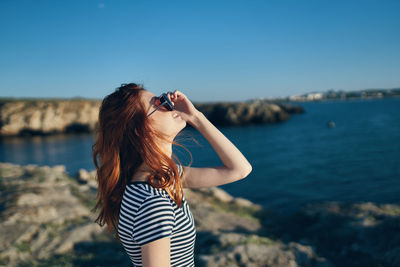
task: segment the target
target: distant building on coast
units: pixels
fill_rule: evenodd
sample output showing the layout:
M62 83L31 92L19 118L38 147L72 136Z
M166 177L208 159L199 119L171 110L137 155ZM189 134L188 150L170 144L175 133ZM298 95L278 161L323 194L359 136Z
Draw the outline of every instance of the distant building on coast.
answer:
M311 101L320 100L324 98L324 97L323 93L306 93L308 94L298 95L289 96L289 100L292 101Z
M341 100L358 98L361 99L382 98L395 97L400 97L400 88L395 88L393 89L368 89L356 91L348 91L346 92L341 90L339 91L330 90L326 92L314 92L303 94L298 94L286 97L288 101L309 101L332 100Z
M400 88L395 88L393 89L367 89L355 91L346 91L340 90L336 91L332 89L325 92L313 92L302 94L297 94L285 97L262 97L250 99L245 102L259 103L268 102L274 102L291 101L295 102L297 101L301 102L312 101L337 100L356 99L386 98L400 97Z

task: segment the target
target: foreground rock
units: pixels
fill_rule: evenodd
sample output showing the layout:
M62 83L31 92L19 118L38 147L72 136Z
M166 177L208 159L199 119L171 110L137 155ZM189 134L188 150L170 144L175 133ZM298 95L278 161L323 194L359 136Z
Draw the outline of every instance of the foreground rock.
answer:
M372 203L359 203L346 205L334 202L313 204L305 207L289 217L281 217L245 199L232 197L221 189L215 187L205 189L185 190L185 195L195 219L197 234L195 252L196 266L400 266L400 238L399 225L400 207L396 205L376 205ZM95 205L96 186L93 173L81 169L76 177L71 177L66 174L63 166L52 167L30 165L22 166L0 162L0 218L0 265L11 266L31 265L48 266L129 266L130 262L121 245L103 228L94 223L95 215L89 211Z
M29 262L38 259L45 259L57 254L62 254L72 250L76 242L93 241L93 235L102 233L102 229L92 223L93 217L89 209L92 204L89 197L84 199L78 197L84 194L81 187L70 177L66 175L64 166L50 168L46 166L40 167L29 165L22 167L15 165L1 163L0 167L1 175L1 198L0 249L0 262L14 267L24 262Z
M196 222L197 233L196 248L196 266L218 267L233 266L291 266L295 267L300 266L333 266L326 259L317 255L312 246L302 245L295 242L284 243L278 238L271 238L266 233L266 229L274 229L273 221L277 219L277 215L266 211L259 206L241 198L235 198L231 197L223 190L216 188L206 188L208 189L186 190L185 194L190 206Z
M279 237L285 242L296 241L306 245L311 245L317 248L318 255L322 255L328 259L336 266L400 266L400 206L392 204L375 204L371 202L364 202L348 204L337 202L323 202L307 205L292 215L275 221L277 227L273 231L269 233L271 237Z
M70 132L91 132L97 127L98 113L101 104L101 100L86 100L82 99L60 100L24 100L0 99L0 136L31 135L40 135ZM253 102L251 103L239 102L237 103L197 104L193 104L202 112L216 125L239 125L273 123L284 121L290 118L290 114L300 113L304 112L303 108L284 104L263 103Z

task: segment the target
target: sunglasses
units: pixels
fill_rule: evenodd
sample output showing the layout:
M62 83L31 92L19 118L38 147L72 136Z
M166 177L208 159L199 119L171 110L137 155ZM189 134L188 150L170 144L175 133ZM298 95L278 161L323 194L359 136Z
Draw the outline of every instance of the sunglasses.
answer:
M148 117L160 108L164 106L168 111L171 111L175 109L173 104L172 103L169 99L167 95L167 93L162 93L161 96L157 97L158 100L159 98L160 103L155 110L154 110L149 114L145 117L147 118Z

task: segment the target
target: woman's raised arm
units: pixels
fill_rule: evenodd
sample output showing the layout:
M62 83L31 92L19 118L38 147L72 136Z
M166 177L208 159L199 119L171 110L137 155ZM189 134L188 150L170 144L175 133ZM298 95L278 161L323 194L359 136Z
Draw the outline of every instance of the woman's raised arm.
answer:
M204 136L214 149L220 158L224 165L216 167L209 167L201 168L187 167L183 166L184 174L182 178L182 185L186 188L199 188L216 186L233 182L246 177L252 170L252 166L243 155L230 140L223 135L204 115L203 113L197 110L191 102L182 92L176 90L169 95L174 104L176 110L186 122L190 124L194 127Z

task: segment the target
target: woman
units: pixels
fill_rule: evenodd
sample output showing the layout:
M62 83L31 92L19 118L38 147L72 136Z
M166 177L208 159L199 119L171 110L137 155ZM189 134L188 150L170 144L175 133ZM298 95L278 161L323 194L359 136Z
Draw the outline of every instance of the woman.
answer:
M99 123L97 140L93 146L93 159L97 170L98 188L98 200L94 211L101 205L101 210L96 222L102 226L106 224L109 231L114 231L117 239L121 241L134 266L194 266L194 246L196 233L193 218L183 194L182 188L200 188L217 186L233 182L246 177L252 170L251 165L243 155L191 102L182 92L176 90L158 97L138 84L123 84L112 93L103 99L99 114ZM209 142L223 162L223 166L200 168L196 168L175 163L176 156L172 152L172 144L180 145L172 141L188 123L197 129Z

